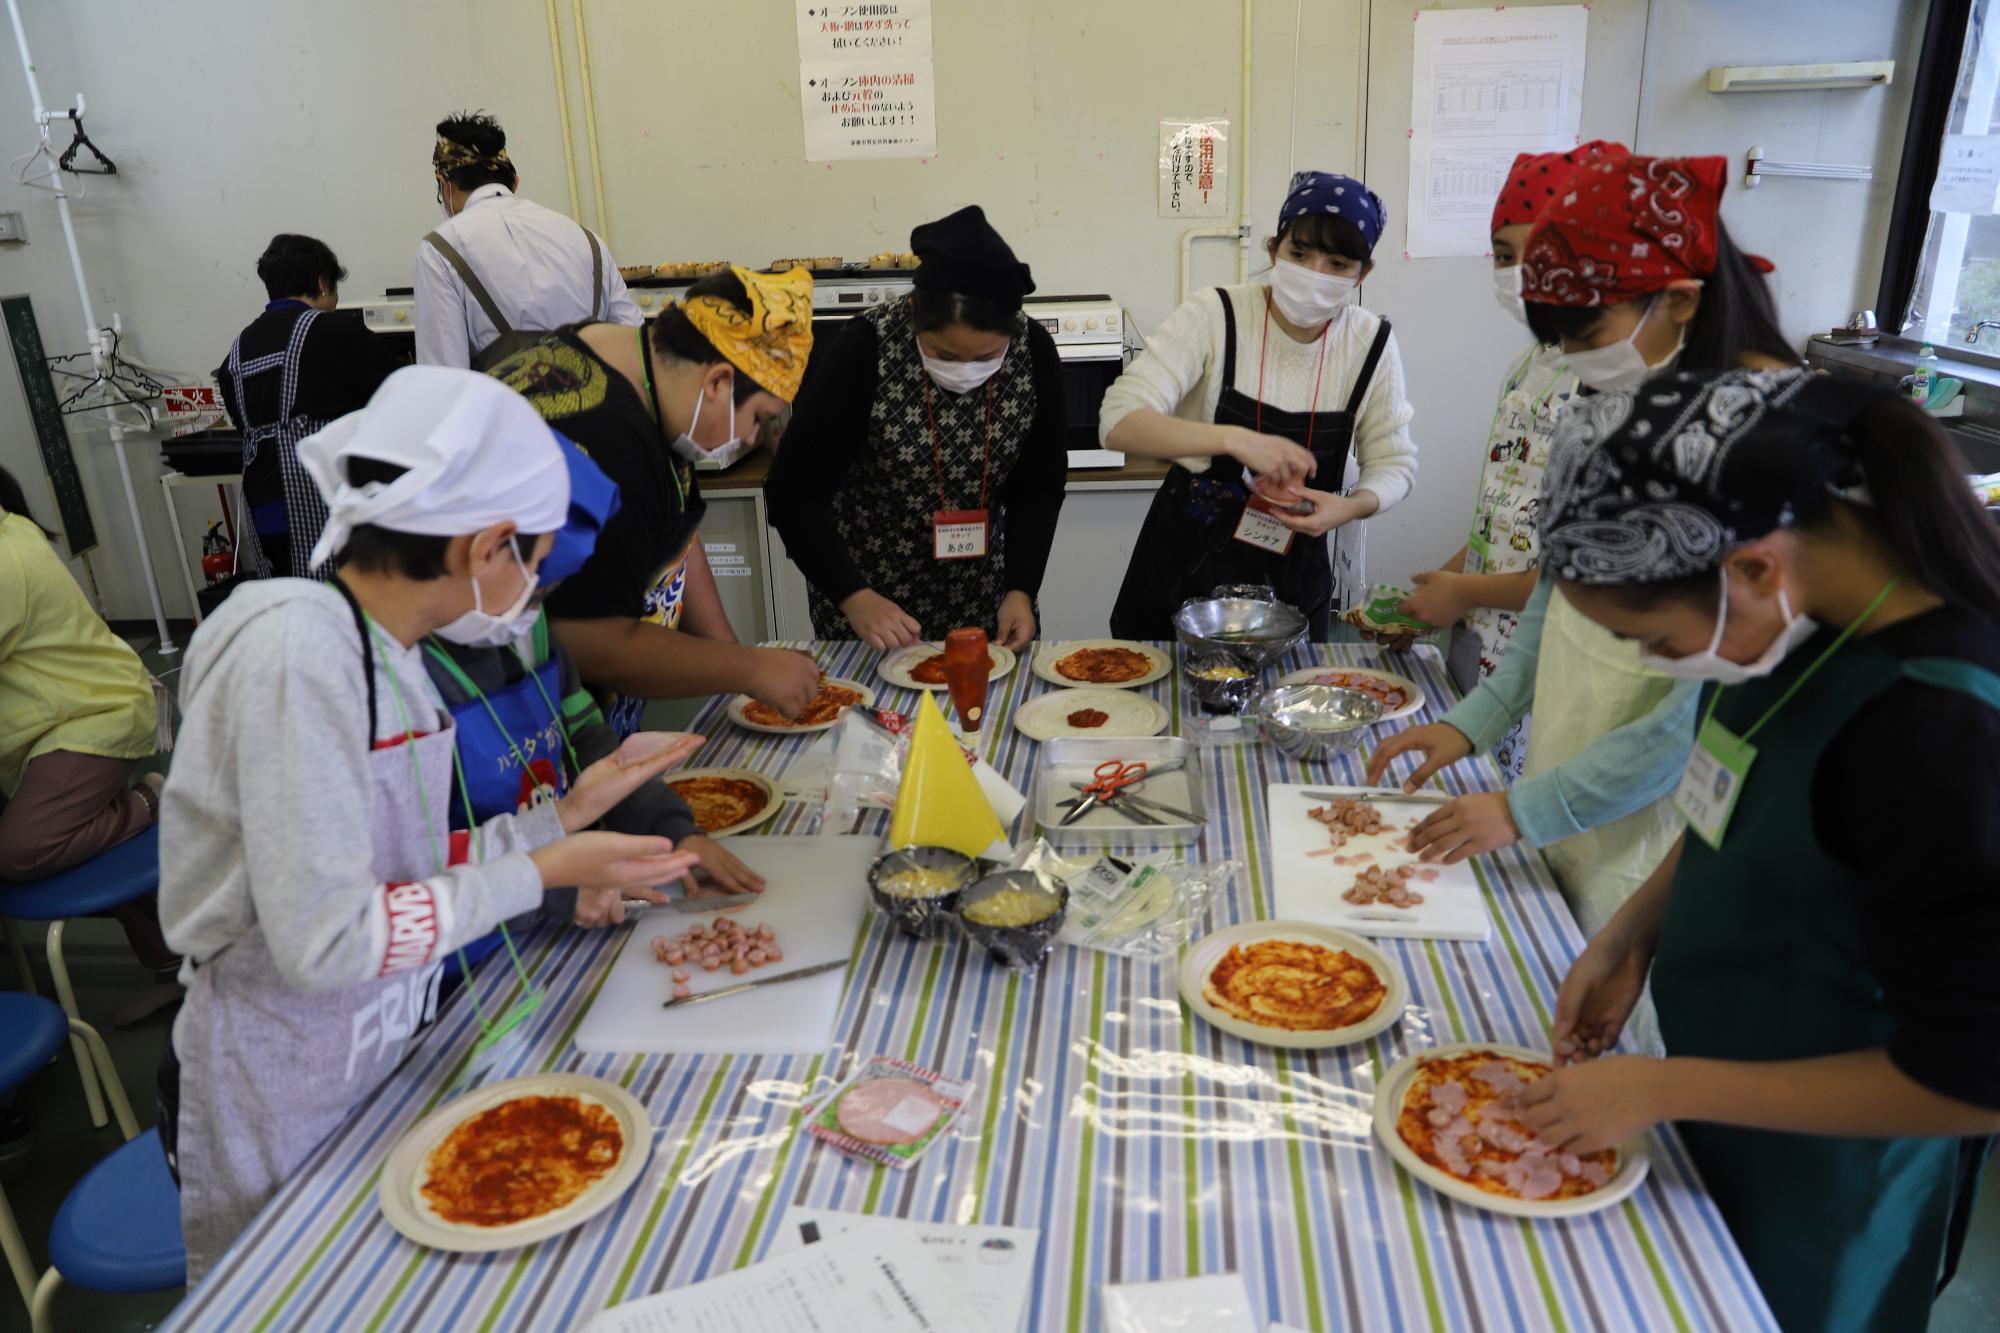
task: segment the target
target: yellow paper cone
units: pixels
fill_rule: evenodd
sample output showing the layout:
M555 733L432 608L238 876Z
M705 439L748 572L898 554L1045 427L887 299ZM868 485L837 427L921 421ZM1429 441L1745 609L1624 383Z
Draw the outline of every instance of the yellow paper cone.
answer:
M891 846L941 846L976 858L1005 833L963 752L929 692L924 692L917 707L916 721L893 814L890 835Z

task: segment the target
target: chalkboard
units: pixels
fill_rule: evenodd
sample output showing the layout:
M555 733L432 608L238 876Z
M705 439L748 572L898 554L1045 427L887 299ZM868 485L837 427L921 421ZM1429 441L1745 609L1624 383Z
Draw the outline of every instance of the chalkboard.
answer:
M79 469L68 437L30 298L24 295L0 299L0 316L4 316L8 339L55 498L69 553L74 557L98 544Z

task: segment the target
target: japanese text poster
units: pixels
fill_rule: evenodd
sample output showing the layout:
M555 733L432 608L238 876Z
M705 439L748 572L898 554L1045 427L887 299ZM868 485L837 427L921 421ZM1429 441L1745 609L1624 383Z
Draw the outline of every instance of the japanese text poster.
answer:
M1160 120L1159 147L1159 216L1174 218L1220 217L1228 213L1228 121L1224 119L1192 120Z
M797 0L802 117L807 160L822 161L930 156L936 152L935 89L932 56L930 0L855 0L851 3Z

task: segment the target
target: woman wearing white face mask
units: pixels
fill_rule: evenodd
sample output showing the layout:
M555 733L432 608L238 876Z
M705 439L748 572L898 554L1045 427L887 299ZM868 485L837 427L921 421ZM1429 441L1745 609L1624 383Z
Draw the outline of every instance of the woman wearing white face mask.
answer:
M1579 958L1560 991L1551 1039L1574 1062L1525 1093L1523 1120L1553 1147L1586 1152L1672 1119L1784 1328L1921 1329L1950 1251L1964 1139L2000 1133L2000 822L2000 541L1964 485L1965 465L1935 422L1884 388L1793 371L1658 376L1641 395L1610 395L1596 430L1561 448L1547 475L1543 550L1562 597L1599 625L1710 684L1702 699L1703 734L1675 799L1691 825L1676 851ZM1608 1057L1649 970L1668 1058Z
M1409 492L1417 467L1400 357L1387 321L1354 303L1386 219L1380 200L1359 181L1329 172L1296 173L1267 248L1274 264L1268 281L1199 292L1173 312L1103 399L1099 426L1104 446L1133 456L1169 459L1178 464L1157 494L1134 549L1111 619L1113 633L1126 638L1173 639L1172 617L1182 601L1226 584L1265 584L1308 614L1313 639L1325 640L1330 617L1363 583L1358 529L1330 557L1328 534L1395 505Z
M982 626L996 644L1022 649L1036 636L1039 592L1063 499L1068 466L1062 369L1051 335L1021 310L1033 277L975 205L912 230L911 247L920 260L910 297L863 312L817 357L765 489L771 521L809 583L811 620L821 638L858 638L881 650L941 638L955 627Z
M1400 753L1426 756L1405 781L1414 785L1474 751L1494 751L1539 699L1550 701L1529 727L1521 777L1506 792L1464 795L1421 823L1413 841L1427 858L1454 861L1523 841L1542 849L1585 933L1598 931L1657 866L1679 830L1669 800L1692 739L1694 691L1645 666L1632 644L1619 642L1580 614L1543 579L1528 598L1500 665L1439 722L1401 732L1378 748L1369 770L1378 777ZM1538 217L1522 253L1528 323L1544 342L1560 341L1564 358L1586 387L1565 408L1564 418L1604 411L1598 387L1630 381L1630 363L1646 366L1779 367L1797 364L1777 328L1765 283L1750 259L1731 245L1718 214L1728 163L1720 157L1675 159L1608 153L1579 164Z
M1467 692L1499 666L1538 577L1535 510L1557 418L1581 385L1559 348L1531 341L1508 370L1487 436L1472 519L1465 544L1438 569L1413 575L1414 593L1398 610L1437 626L1465 625L1452 641L1450 663L1456 682ZM1563 189L1579 161L1627 151L1619 145L1594 140L1568 152L1518 155L1496 200L1492 219L1493 289L1501 307L1523 327L1529 322L1522 297L1521 254L1537 216ZM1520 720L1491 748L1496 762L1511 780L1521 776L1526 756L1526 719ZM1407 649L1410 637L1392 640L1392 647Z
M704 507L693 463L756 436L795 397L811 347L811 279L803 269L770 275L734 268L699 280L646 328L600 323L557 329L491 367L489 373L519 391L561 432L581 447L618 485L623 503L585 565L548 599L549 618L588 685L615 700L609 707L611 724L626 734L637 728L646 701L743 691L791 716L803 709L818 691L818 668L801 653L738 645L697 532Z

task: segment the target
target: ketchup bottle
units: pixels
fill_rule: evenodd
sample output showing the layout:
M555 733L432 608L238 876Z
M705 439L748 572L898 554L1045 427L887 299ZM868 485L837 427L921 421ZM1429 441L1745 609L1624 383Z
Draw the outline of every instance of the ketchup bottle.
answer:
M950 697L958 716L961 730L967 734L977 733L983 718L991 666L988 639L984 629L972 627L950 630L944 642L944 673Z

